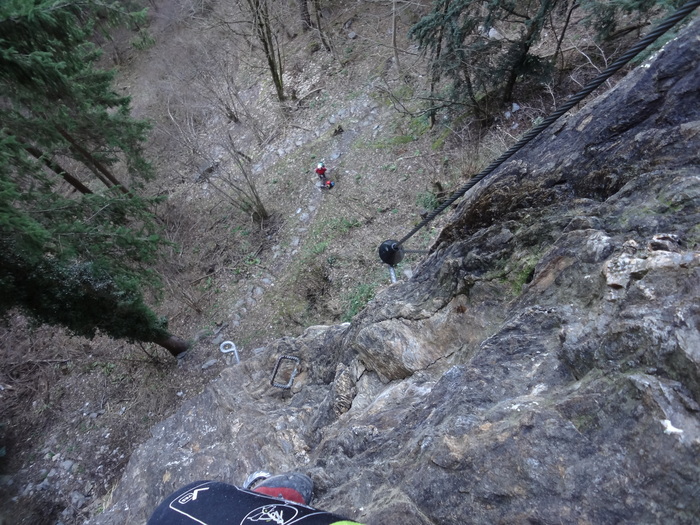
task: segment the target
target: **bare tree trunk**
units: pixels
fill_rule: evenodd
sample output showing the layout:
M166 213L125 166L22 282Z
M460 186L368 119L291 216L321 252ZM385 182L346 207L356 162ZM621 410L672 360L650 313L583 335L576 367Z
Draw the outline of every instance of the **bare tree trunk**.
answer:
M397 0L393 0L392 21L392 44L394 56L395 63L397 71L400 75L401 69L397 46Z
M300 14L302 30L304 32L306 32L312 27L310 15L308 8L308 0L297 0Z
M78 179L67 172L57 163L45 157L41 151L34 147L29 145L24 145L25 150L37 159L42 161L45 166L61 177L78 191L83 194L91 194L94 193L80 181Z
M185 352L189 349L189 343L186 341L178 337L171 334L168 335L153 341L156 344L166 349L172 356L177 357Z
M279 102L285 101L283 81L283 67L279 43L273 33L271 25L271 21L268 8L267 0L246 0L249 10L253 18L252 24L255 35L262 46L277 94Z
M319 0L314 0L314 6L317 30L319 34L320 39L326 51L331 51L331 47L327 37L321 25L321 13L320 4Z
M561 51L563 40L571 20L572 16L574 12L579 6L578 2L574 1L568 11L566 19L561 31L561 34L557 40L557 46L553 54L554 60L556 62L557 56ZM564 67L564 56L561 52L561 71ZM553 23L551 27L554 27Z
M444 26L441 26L439 30L438 39L433 55L432 64L432 68L430 84L430 98L433 99L436 86L440 79L440 73L437 64L439 61L441 53ZM435 126L437 113L435 109L430 109L430 124L431 128ZM443 17L447 12L451 3L449 0L445 2L443 9Z

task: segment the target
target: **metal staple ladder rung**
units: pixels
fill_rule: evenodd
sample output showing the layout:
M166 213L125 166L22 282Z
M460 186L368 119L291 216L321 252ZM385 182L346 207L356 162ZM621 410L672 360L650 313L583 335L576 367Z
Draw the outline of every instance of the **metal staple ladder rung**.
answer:
M298 373L300 363L300 359L295 356L283 355L279 357L275 366L271 380L271 385L278 388L285 389L291 389L295 377ZM277 376L280 370L281 365L284 360L295 362L295 364L288 382L286 383L280 383L276 382Z

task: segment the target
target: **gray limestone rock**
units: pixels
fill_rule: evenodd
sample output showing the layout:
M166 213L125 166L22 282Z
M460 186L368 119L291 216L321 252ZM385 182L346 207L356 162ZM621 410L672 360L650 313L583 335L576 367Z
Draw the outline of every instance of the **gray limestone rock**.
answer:
M204 370L211 368L211 367L216 365L218 363L218 359L210 359L203 364L201 365L201 369Z

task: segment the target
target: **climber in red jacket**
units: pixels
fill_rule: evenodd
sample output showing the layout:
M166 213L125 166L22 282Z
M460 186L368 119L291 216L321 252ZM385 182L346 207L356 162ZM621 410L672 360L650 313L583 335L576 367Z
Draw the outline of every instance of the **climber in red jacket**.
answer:
M331 190L335 185L335 183L329 180L326 175L327 169L322 161L320 162L315 170L316 173L319 177L321 184L321 189L326 189Z
M302 474L296 473L271 476L265 473L257 473L248 479L242 488L224 483L212 481L197 481L184 487L167 497L156 509L146 525L192 525L196 523L208 525L245 524L258 525L264 523L311 525L361 525L336 515L310 507L313 485L311 479Z

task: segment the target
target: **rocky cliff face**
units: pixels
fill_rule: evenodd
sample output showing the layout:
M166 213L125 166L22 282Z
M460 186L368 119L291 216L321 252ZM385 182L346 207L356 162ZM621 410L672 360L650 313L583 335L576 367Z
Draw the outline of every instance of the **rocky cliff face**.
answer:
M162 498L177 487L200 478L239 483L254 470L307 472L316 482L316 505L370 524L557 523L696 523L700 518L700 328L700 24L695 24L648 65L639 68L608 94L556 126L465 197L428 257L415 268L413 278L387 288L349 325L310 327L302 337L278 341L225 370L206 392L153 430L153 437L136 451L107 511L91 521L98 525L143 522ZM300 358L300 370L290 391L273 388L269 383L277 359L284 354Z

